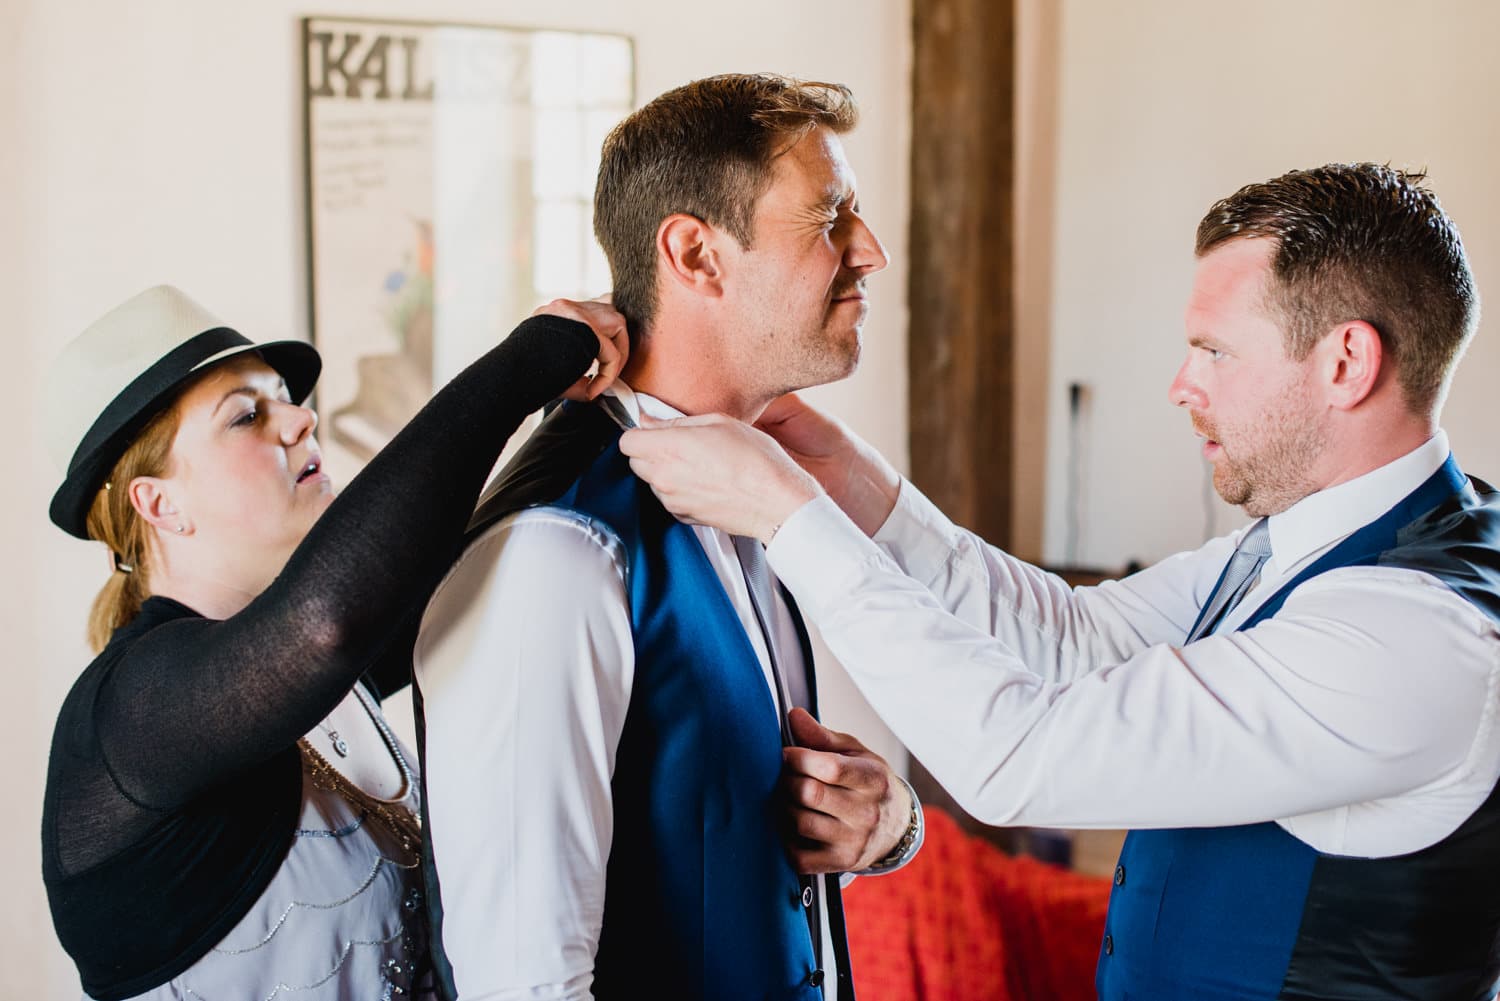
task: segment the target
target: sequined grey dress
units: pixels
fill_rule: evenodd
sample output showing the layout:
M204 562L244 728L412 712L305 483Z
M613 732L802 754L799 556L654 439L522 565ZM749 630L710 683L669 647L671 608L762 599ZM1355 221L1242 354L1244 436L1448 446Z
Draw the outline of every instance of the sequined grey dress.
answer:
M136 1001L325 1001L435 999L428 975L413 983L413 972L426 955L425 916L421 896L418 784L409 762L416 760L389 730L371 699L356 687L401 768L406 781L399 799L376 800L346 782L307 740L299 743L303 761L301 813L292 847L273 880L247 914L218 945L186 971L157 988L137 996Z

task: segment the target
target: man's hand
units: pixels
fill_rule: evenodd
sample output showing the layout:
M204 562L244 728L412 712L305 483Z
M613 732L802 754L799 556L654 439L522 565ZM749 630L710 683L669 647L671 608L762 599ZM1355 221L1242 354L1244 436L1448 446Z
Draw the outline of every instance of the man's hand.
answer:
M772 402L754 425L775 439L799 465L814 477L834 501L866 535L873 536L884 523L896 503L900 487L900 475L876 450L857 436L842 422L813 408L793 392Z
M592 400L609 388L625 367L629 356L629 340L626 319L612 307L612 295L606 294L587 301L557 299L537 308L532 315L552 315L585 323L600 341L596 365L563 393L563 398L580 402Z
M752 536L768 544L777 529L792 513L822 493L816 482L767 435L731 417L715 414L658 421L643 416L641 427L627 431L620 440L621 451L629 458L632 471L650 485L664 506L681 521L712 526L733 535Z
M783 787L789 800L790 830L788 852L799 873L858 872L888 855L904 836L913 806L906 786L896 777L886 762L853 737L821 726L807 711L795 708L788 717L796 745L784 748Z

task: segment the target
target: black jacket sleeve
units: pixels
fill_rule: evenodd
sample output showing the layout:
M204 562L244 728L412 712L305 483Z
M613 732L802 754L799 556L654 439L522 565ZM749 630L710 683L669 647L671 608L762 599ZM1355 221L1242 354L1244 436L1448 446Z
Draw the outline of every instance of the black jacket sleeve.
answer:
M524 321L512 335L452 380L364 469L322 515L272 584L239 613L223 621L192 618L164 623L140 637L116 665L93 710L104 757L122 792L144 807L169 808L290 746L338 703L360 676L376 667L398 633L409 633L436 583L455 557L477 497L503 446L525 417L562 392L585 371L597 353L597 340L584 324L544 315ZM392 684L388 663L375 672L378 684Z

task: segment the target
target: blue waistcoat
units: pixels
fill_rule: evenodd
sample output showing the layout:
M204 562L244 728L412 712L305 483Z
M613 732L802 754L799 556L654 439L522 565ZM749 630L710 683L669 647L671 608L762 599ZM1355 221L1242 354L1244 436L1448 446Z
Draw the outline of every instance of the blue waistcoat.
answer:
M1102 1000L1265 1001L1269 999L1422 999L1426 1001L1478 1001L1491 998L1500 969L1500 787L1451 835L1427 849L1398 857L1370 859L1323 855L1272 822L1224 828L1136 831L1128 835L1116 871L1096 981ZM1500 623L1500 494L1478 481L1467 481L1450 457L1442 468L1381 518L1357 531L1288 582L1238 628L1244 629L1276 614L1293 588L1313 576L1338 567L1374 565L1408 568L1431 574Z
M603 923L595 965L593 995L602 1001L654 997L724 1001L820 1001L822 993L801 882L785 854L780 830L782 753L779 713L754 650L693 529L676 521L631 470L615 443L620 432L598 408L568 404L548 418L482 502L470 529L473 538L506 514L537 503L572 510L614 535L622 544L635 657L634 682L613 773L614 833L608 864ZM837 877L824 879L837 954L828 963L840 978L840 998L852 1000ZM429 906L435 942L441 934L441 899L434 866L428 865ZM434 962L450 993L453 975L439 949ZM798 618L811 690L811 653Z

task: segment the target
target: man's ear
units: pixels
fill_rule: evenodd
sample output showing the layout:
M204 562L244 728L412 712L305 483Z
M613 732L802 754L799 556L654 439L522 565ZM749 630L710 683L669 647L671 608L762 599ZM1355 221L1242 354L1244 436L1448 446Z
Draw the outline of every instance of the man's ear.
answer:
M1337 325L1316 347L1329 404L1337 409L1352 410L1371 395L1381 382L1385 367L1383 342L1377 330L1366 321L1350 321Z
M128 486L128 495L133 507L144 520L164 534L184 534L187 529L187 520L172 498L168 482L156 477L140 476L133 479Z
M668 216L658 228L656 243L659 265L668 279L699 295L717 297L723 293L724 265L720 251L722 236L717 229L697 217L684 213Z

